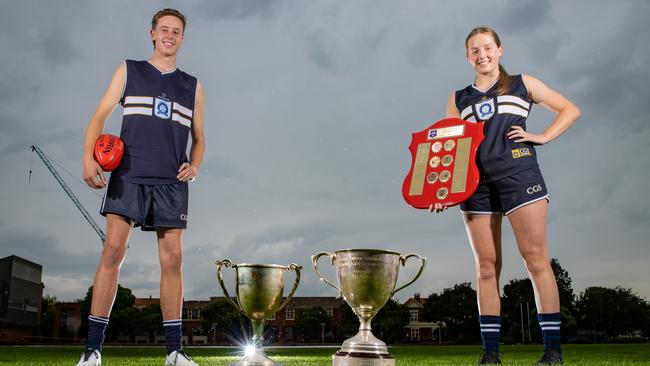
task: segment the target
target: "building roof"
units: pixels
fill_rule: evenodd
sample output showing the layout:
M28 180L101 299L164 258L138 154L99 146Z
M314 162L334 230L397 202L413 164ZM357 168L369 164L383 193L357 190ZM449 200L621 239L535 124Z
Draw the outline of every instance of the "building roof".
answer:
M136 298L134 304L135 307L147 307L145 306L160 304L160 299L158 298L154 298L151 297L147 298Z
M37 268L42 271L42 265L39 264L28 260L24 258L15 255L11 255L0 259L0 262L13 262L13 261L22 263L33 268Z
M306 308L318 306L325 308L334 308L339 306L344 303L344 299L338 299L334 297L293 297L289 302L288 306L295 308ZM226 301L225 297L221 296L219 297L211 297L209 301ZM283 300L287 298L283 298Z

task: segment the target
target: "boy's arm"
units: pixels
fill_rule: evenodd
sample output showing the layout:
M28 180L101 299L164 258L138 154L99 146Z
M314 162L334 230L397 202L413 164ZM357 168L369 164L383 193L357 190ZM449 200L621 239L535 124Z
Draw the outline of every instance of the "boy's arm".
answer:
M204 128L204 98L202 84L198 81L197 88L193 120L191 126L192 145L190 152L190 163L183 163L179 168L179 173L176 177L182 181L186 181L193 180L198 174L199 168L203 158L205 149Z
M83 172L83 179L90 187L98 189L106 186L106 180L102 169L94 159L93 153L95 143L98 137L102 132L106 121L117 105L121 97L126 79L126 67L123 62L115 71L108 87L98 105L86 129L84 140L84 151L82 160Z

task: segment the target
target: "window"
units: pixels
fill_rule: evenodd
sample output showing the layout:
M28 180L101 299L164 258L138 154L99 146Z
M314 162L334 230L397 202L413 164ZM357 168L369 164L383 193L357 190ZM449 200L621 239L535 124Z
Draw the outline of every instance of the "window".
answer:
M200 319L200 309L196 308L193 308L191 311L191 319Z
M75 311L72 309L62 309L61 312L60 320L62 324L63 323L68 322L74 320L76 316Z
M189 313L190 313L189 309L185 308L183 308L182 311L182 319L189 319Z
M333 316L333 308L329 308L329 307L325 309L326 314L331 317Z
M419 328L411 328L411 339L412 341L419 340L420 332L419 333Z
M276 314L274 313L268 317L267 316L267 320L275 320L276 318Z
M289 320L294 320L295 318L295 309L291 307L287 307L286 310L286 319Z
M410 322L418 322L418 310L410 310Z

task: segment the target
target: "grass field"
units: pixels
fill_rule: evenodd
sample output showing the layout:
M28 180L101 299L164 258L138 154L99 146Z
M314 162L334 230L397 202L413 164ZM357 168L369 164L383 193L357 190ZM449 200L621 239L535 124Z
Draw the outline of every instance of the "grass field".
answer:
M565 365L613 366L642 365L650 365L650 344L624 344L620 345L563 345ZM475 365L479 352L479 346L399 346L388 349L396 358L396 365L411 366L450 365ZM71 366L75 364L82 350L81 347L0 346L0 366L28 365L41 366L66 365ZM109 346L104 349L102 362L103 366L124 366L128 365L159 366L163 364L164 347L113 347ZM337 348L269 348L266 353L275 360L281 362L286 366L331 366L331 356ZM235 349L221 348L191 347L186 350L201 366L228 365L238 359ZM524 346L501 346L503 365L531 365L538 358L542 346Z

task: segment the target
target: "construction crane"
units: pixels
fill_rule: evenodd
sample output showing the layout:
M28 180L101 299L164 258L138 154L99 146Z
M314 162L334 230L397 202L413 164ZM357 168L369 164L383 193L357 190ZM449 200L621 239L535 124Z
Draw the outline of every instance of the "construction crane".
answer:
M105 241L105 235L103 231L93 219L74 194L70 188L63 179L42 150L36 146L31 146L32 151L36 153L46 166L66 193L70 198L88 222L98 234L101 240L102 246Z

